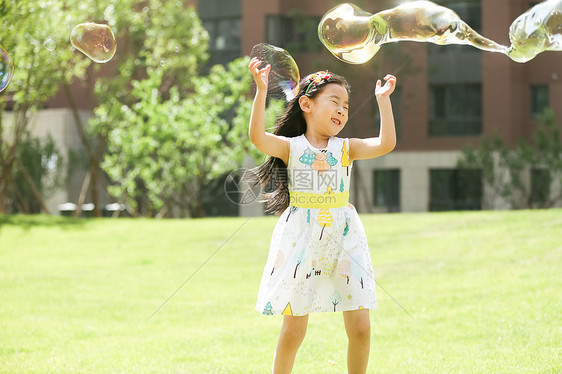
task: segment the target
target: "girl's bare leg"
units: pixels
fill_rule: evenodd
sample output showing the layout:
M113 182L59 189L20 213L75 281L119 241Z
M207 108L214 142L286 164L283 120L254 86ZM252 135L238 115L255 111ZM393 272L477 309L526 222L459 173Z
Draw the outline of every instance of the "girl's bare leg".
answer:
M348 359L347 363L348 367L348 374L365 374L367 369L370 349L370 328L369 309L360 309L362 310L349 311L343 312L344 321L345 327L349 342L348 343Z
M308 315L304 316L284 316L283 322L277 346L274 355L273 370L273 374L290 374L292 370L297 352L306 334L308 319Z

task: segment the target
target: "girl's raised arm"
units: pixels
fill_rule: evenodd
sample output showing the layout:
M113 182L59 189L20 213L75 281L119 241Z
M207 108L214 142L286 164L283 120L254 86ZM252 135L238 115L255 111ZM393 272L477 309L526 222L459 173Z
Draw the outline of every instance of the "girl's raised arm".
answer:
M253 103L249 128L249 137L253 144L262 152L270 156L280 158L287 166L288 162L290 144L288 138L269 133L265 131L265 110L268 82L268 75L272 66L268 65L262 69L257 68L263 62L255 57L250 62L249 69L253 76L256 83L256 95Z
M379 137L375 137L362 139L358 138L353 138L349 140L349 153L350 161L358 159L368 159L381 156L393 150L396 144L396 135L394 118L390 98L391 93L394 91L396 84L396 78L389 74L384 79L386 82L384 86L381 86L381 80L377 81L375 92L379 108L380 116L381 120Z

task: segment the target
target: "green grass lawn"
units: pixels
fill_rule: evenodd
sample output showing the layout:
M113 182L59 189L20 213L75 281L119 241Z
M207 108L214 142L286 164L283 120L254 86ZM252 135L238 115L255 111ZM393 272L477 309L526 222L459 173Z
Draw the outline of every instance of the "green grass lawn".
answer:
M276 218L217 218L197 220L69 219L46 217L0 217L0 372L4 373L268 373L282 317L263 316L254 311L254 303ZM535 211L362 215L378 280L378 310L371 313L373 330L369 373L562 373L562 210ZM346 342L341 313L312 314L307 336L297 357L294 373L346 373ZM215 250L220 249L190 281L184 282ZM181 286L178 292L149 320L150 316ZM390 294L412 315L413 319L395 303Z

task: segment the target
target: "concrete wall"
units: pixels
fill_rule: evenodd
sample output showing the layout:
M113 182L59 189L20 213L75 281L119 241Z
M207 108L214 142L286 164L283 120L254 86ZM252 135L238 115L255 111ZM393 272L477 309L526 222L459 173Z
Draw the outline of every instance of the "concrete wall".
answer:
M29 130L34 137L43 138L51 137L55 143L58 151L64 158L64 163L63 170L56 170L66 174L70 152L74 152L85 157L85 152L77 131L74 117L70 109L58 108L60 109L49 109L41 110L32 116L29 123ZM58 205L69 202L76 203L78 200L83 181L86 174L86 170L81 168L74 168L65 185L50 195L45 197L45 202L50 213L53 214L59 214ZM10 133L9 126L10 128L13 118L13 113L5 112L3 118L8 128L7 133ZM86 124L88 119L91 115L91 111L80 111L79 115L83 124ZM101 199L102 205L108 204L109 200L108 196L102 194ZM89 195L87 193L85 203L91 202Z
M393 152L384 156L375 159L354 161L354 167L360 167L364 176L362 180L365 186L365 189L371 196L372 201L373 185L373 181L372 174L374 169L400 169L400 211L405 212L423 212L429 210L429 191L430 189L429 170L433 168L455 168L459 152L453 151L429 151L427 152ZM360 199L356 204L359 211L365 212L374 209L374 206L369 207L364 199Z

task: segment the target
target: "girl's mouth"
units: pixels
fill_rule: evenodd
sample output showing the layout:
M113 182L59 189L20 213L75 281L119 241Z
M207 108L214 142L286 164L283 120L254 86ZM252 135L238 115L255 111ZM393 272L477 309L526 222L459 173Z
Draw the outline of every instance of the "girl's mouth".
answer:
M330 120L335 124L339 126L340 124L341 126L341 121L339 119L333 118Z

